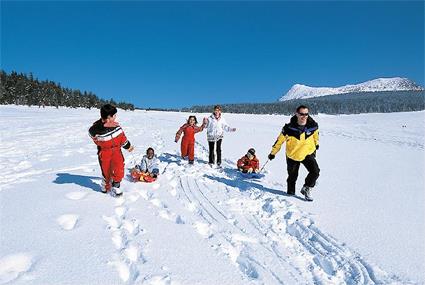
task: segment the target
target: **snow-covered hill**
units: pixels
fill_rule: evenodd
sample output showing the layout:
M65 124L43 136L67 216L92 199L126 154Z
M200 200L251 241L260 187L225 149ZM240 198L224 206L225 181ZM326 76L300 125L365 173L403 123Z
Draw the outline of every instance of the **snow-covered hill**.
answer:
M285 157L282 152L266 166L265 177L258 179L245 179L234 171L235 162L250 147L255 147L262 165L284 123L290 119L286 116L225 114L228 123L237 128L236 133L227 133L223 141L224 171L220 172L207 166L206 133L197 134L195 167L189 167L179 156L179 144L174 143L174 134L189 114L139 111L131 112L119 111L118 117L128 137L136 147L134 154L124 152L127 170L139 160L148 146L154 146L161 161L161 175L154 184L132 183L127 176L122 183L124 195L118 199L99 192L101 177L95 146L88 137L87 129L98 117L98 110L39 108L0 106L0 118L3 123L0 150L0 284L307 284L396 284L423 283L425 279L425 229L424 156L425 112L337 116L321 115L316 117L321 129L321 146L318 154L321 176L313 194L315 201L307 204L301 196L289 197L284 194L286 174ZM302 168L298 184L299 188L306 173Z
M393 78L380 78L357 84L353 85L347 85L340 87L333 88L331 87L312 87L304 85L299 84L295 84L286 94L279 99L279 101L283 101L295 99L304 99L321 96L342 94L349 93L367 92L386 91L401 91L412 90L417 91L424 90L423 88L412 81L406 78L395 77Z

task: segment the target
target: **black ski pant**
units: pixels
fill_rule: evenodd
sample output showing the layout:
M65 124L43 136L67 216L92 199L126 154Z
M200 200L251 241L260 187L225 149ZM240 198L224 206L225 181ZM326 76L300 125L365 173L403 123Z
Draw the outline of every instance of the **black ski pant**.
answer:
M215 156L215 146L216 144L217 161L217 165L220 165L221 163L221 147L222 139L220 139L216 141L208 141L209 149L209 162L210 164L214 164Z
M297 181L300 164L303 164L308 171L308 175L306 176L304 186L314 187L319 176L320 170L315 157L315 153L309 155L302 161L297 161L293 160L286 156L288 176L287 181L287 193L292 195L295 194L296 182Z

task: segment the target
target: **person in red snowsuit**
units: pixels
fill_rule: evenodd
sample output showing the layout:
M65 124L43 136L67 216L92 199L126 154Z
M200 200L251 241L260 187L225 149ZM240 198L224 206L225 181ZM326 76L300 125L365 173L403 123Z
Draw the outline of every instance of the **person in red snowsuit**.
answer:
M255 149L251 148L250 148L247 153L246 155L245 155L237 161L237 169L244 173L258 173L259 171L259 160L256 158L255 153Z
M177 143L182 133L184 134L181 143L181 154L182 158L188 157L189 161L189 165L194 163L194 155L195 137L195 133L202 132L206 124L202 124L201 127L197 126L197 120L195 116L189 116L187 123L186 123L180 127L176 134L175 141Z
M117 109L112 104L105 104L101 109L101 118L92 124L89 130L89 135L97 146L98 152L98 158L102 173L103 178L102 187L102 192L106 193L110 191L112 186L113 192L117 195L123 194L120 188L120 183L124 175L124 158L120 148L122 147L130 152L134 149L126 137L123 130L116 120Z

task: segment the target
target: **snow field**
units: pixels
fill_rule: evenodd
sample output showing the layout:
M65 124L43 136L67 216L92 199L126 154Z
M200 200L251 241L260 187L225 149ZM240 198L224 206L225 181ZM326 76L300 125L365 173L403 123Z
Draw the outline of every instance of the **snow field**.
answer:
M306 204L300 196L286 197L283 153L266 166L265 176L257 179L244 179L234 169L235 161L251 146L255 146L262 164L286 117L258 116L253 127L244 129L245 115L226 115L227 121L238 128L238 133L226 135L223 145L224 168L222 172L208 166L205 133L197 134L195 166L190 167L179 155L179 144L173 144L174 134L188 114L152 112L119 112L119 118L128 137L136 148L135 153L124 152L127 172L139 160L148 146L153 146L161 162L161 176L153 184L133 183L127 175L122 182L124 195L116 198L100 193L100 176L95 147L87 136L87 128L98 116L96 111L43 109L3 106L1 114L11 135L10 141L2 139L0 168L3 184L0 190L0 208L2 229L0 252L0 284L91 284L364 284L404 284L424 281L421 274L406 271L402 265L394 267L384 263L373 253L374 239L357 244L354 239L337 237L338 228L348 231L352 227L343 224L333 225L329 220L337 221L348 216L340 207L350 207L382 219L399 203L390 203L397 197L390 193L389 205L378 210L368 201L359 202L347 193L333 200L327 191L333 178L328 177L324 168L341 167L337 159L331 164L326 163L326 157L333 157L327 146L332 145L337 153L342 148L355 145L367 153L376 146L389 152L402 148L406 162L397 157L402 165L416 163L412 158L423 152L423 130L393 131L388 137L374 131L370 137L368 120L377 114L340 117L342 124L332 116L319 116L323 136L319 161L323 174L314 193L315 202ZM416 181L410 180L413 199L421 200L424 194L413 192L422 186L423 178L409 167L405 175L415 175ZM408 121L411 114L381 114L393 124ZM419 217L416 228L409 233L413 241L420 240L424 225ZM367 226L387 230L372 218L369 226L360 212L356 218ZM387 177L396 187L402 178ZM378 183L369 189L370 195L375 196L374 188L383 189ZM338 178L349 181L352 175L341 173ZM395 231L405 228L393 219ZM409 207L417 210L416 201L410 201ZM406 250L413 261L421 259ZM414 263L407 266L423 268L423 264ZM413 246L419 251L424 247L417 242ZM410 217L409 208L403 208L404 215ZM354 155L348 155L356 166ZM388 259L392 252L383 252ZM363 230L357 227L360 237ZM385 240L396 245L395 240ZM42 123L35 123L42 116ZM359 171L367 179L373 179ZM349 243L356 244L355 250Z

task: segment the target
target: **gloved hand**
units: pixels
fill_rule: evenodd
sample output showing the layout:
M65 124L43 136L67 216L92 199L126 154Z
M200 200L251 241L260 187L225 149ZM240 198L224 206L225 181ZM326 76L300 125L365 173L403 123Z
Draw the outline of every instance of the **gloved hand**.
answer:
M231 128L230 130L231 132L235 132L236 130L236 128Z
M319 145L316 145L316 150L320 149L319 148Z
M273 160L275 157L276 156L270 153L268 156L268 158L269 160Z
M247 171L247 173L252 173L253 172L253 168L249 168Z

